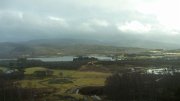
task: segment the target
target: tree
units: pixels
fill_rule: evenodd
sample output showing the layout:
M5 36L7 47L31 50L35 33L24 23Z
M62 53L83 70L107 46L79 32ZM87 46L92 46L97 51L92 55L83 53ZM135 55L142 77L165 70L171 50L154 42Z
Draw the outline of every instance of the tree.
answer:
M108 97L109 98L115 100L127 101L138 100L138 101L145 100L153 99L153 101L156 101L157 91L155 90L157 87L155 80L155 77L151 75L144 75L140 73L132 72L133 73L128 73L120 74L122 73L117 73L113 75L108 78L107 77L105 88L105 93Z
M105 93L108 98L114 100L119 101L135 101L133 100L140 101L179 101L180 97L180 73L176 73L172 75L170 74L160 75L148 74L144 74L136 72L130 72L128 73L117 73L107 78L105 88Z

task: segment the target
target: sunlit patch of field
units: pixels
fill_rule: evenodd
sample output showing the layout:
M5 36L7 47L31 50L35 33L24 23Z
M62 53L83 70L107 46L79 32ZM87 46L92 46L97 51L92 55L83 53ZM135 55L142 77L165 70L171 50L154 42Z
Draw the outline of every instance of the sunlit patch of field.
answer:
M104 83L106 79L109 75L111 75L110 73L94 72L84 72L76 70L52 70L53 72L53 76L51 77L46 77L42 79L39 79L37 78L21 80L20 83L22 86L23 87L43 88L44 87L53 88L58 90L58 93L64 93L65 91L74 87L88 86L92 86L94 85L99 86L104 85ZM48 81L49 79L53 79L54 78L67 78L71 80L72 80L73 83L56 84L49 84ZM26 75L30 75L37 71L45 70L47 68L39 67L31 67L33 68L29 68L25 69L25 73Z
M26 68L25 70L25 74L32 74L36 71L46 70L46 68L40 67L33 67L31 68Z
M6 71L8 69L4 67L0 67L1 72L2 71Z

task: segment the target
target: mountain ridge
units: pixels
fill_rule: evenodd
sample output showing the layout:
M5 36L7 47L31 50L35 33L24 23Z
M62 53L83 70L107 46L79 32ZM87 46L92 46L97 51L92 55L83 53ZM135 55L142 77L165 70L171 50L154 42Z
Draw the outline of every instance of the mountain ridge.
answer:
M24 55L31 57L42 56L47 56L75 55L79 55L98 54L105 54L107 55L125 53L133 53L144 52L153 49L163 49L165 48L160 48L166 46L172 47L169 49L174 49L172 48L176 45L173 44L173 45L165 43L156 42L152 41L142 41L130 40L129 43L127 43L121 39L119 43L118 40L112 41L100 40L102 41L97 40L75 39L41 39L39 40L32 40L24 42L6 42L0 43L0 49L1 47L0 54L0 58L7 58L16 57ZM154 48L149 48L152 47Z

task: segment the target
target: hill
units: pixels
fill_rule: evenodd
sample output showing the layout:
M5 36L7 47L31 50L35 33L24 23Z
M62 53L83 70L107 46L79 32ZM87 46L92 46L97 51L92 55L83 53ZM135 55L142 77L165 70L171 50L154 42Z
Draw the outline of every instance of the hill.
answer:
M81 55L98 54L109 55L113 54L128 53L134 53L147 51L148 49L143 48L125 47L120 47L116 45L113 45L110 43L94 40L91 40L69 39L44 39L40 40L33 40L25 42L7 43L0 43L0 49L1 47L0 54L0 58L15 58L23 55L31 57L43 56L47 56L70 55Z

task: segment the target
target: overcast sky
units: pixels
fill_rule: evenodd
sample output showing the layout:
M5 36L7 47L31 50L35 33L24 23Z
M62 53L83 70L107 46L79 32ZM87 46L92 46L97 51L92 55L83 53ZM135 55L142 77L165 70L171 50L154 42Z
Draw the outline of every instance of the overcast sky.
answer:
M113 40L113 38L120 39L124 37L129 38L138 38L148 40L175 42L180 42L180 24L180 0L0 0L0 41L21 41L34 39L47 38L81 38L104 38L108 39Z

